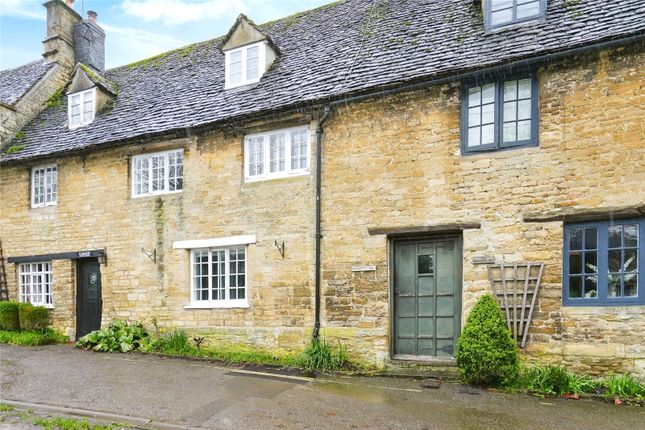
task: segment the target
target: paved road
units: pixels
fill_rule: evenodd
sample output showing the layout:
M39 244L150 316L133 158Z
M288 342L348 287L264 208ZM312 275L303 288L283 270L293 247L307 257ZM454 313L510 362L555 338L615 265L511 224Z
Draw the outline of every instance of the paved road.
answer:
M80 351L68 346L53 346L30 348L1 345L0 350L0 399L63 406L157 420L161 422L200 428L217 429L330 429L362 428L393 429L585 429L645 429L645 407L619 407L595 401L547 400L524 396L514 396L469 389L456 384L445 384L438 390L422 389L417 381L385 378L343 378L309 381L254 374L207 363L139 355L104 354Z

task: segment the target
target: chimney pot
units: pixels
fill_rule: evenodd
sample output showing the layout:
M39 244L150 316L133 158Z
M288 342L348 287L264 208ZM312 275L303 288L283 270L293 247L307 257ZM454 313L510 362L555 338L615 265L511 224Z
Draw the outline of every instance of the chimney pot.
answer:
M96 23L97 19L97 14L95 11L91 11L91 10L87 12L88 16L88 20L92 23Z
M73 5L75 0L65 0L66 4L71 8L73 8Z

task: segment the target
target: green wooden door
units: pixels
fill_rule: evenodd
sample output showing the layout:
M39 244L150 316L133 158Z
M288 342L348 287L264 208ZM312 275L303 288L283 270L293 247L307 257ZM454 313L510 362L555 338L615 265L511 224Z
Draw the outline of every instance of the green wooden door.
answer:
M419 357L430 357L447 358L454 357L456 341L460 327L461 297L461 252L459 238L417 242L394 242L394 319L393 323L394 337L394 358Z

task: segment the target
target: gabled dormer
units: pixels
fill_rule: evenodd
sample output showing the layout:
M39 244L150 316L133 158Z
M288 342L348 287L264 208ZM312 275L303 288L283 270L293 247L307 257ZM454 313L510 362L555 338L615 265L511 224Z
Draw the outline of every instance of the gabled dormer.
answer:
M545 17L547 5L547 0L483 0L483 6L485 27L489 29L494 29L507 26L518 23L535 20Z
M263 75L279 55L279 51L268 35L264 33L251 21L245 15L240 14L229 32L219 47L225 55L225 89L239 87L259 82Z
M88 67L78 62L75 68L72 80L67 90L68 104L68 119L69 129L75 129L90 124L94 119L97 113L101 111L108 103L114 100L118 93L117 86L112 82L106 78L98 74Z

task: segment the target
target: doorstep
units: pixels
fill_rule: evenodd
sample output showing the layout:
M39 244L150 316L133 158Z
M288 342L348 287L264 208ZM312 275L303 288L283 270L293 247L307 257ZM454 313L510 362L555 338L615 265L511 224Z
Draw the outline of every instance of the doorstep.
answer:
M459 373L455 359L438 359L426 360L402 359L397 358L386 361L382 370L379 374L386 376L411 378L420 379L426 379L430 378L455 381L459 379Z

